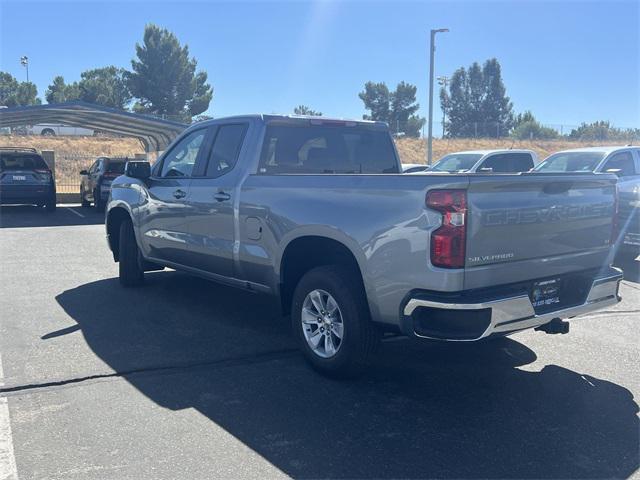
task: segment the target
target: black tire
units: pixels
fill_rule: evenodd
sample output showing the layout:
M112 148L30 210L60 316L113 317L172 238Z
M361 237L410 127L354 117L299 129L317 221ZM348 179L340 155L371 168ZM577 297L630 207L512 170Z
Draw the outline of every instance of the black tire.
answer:
M48 129L42 129L41 134L43 136L56 136L56 134L54 130L46 128Z
M94 207L96 211L100 212L104 211L105 207L105 202L103 201L98 193L97 189L93 191Z
M119 237L119 279L121 284L126 287L133 287L141 285L144 280L144 273L140 259L140 253L137 245L131 220L127 219L122 222L120 226Z
M336 378L352 378L362 373L369 363L380 342L380 333L371 321L364 291L358 275L350 270L337 265L330 265L315 268L306 273L299 282L293 295L291 315L294 335L306 359L313 368L324 375ZM305 299L309 293L317 289L323 290L331 295L337 303L342 317L343 327L343 336L336 354L326 359L315 353L306 340L302 323L302 310Z
M81 187L80 191L81 201L81 206L85 208L87 208L91 206L90 202L86 199L86 195L83 188Z
M53 195L49 197L45 203L45 208L46 212L51 213L55 212L56 208L56 197L55 192Z

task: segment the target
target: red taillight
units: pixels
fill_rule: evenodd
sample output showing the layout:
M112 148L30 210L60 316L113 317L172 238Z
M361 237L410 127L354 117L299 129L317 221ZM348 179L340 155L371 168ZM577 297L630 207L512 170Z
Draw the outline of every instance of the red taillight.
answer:
M432 190L427 193L426 202L427 207L442 212L442 225L431 234L431 263L435 266L445 268L460 268L464 267L465 260L467 203L465 190L453 189L449 190Z

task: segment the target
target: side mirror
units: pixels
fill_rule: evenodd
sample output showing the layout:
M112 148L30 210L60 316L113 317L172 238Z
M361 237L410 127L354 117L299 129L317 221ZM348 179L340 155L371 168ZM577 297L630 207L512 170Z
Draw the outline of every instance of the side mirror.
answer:
M622 175L622 171L621 169L611 168L606 170L606 173L611 173L616 175L619 177L623 176Z
M151 175L151 166L149 162L145 161L127 161L125 168L125 175L129 177L136 178L142 180L148 179Z
M78 173L81 175L88 175L88 171L86 170L82 170Z

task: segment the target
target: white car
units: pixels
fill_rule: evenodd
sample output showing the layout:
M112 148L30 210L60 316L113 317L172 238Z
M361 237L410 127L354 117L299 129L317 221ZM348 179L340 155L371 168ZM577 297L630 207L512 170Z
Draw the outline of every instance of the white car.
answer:
M95 132L91 129L80 127L70 126L59 124L54 124L44 123L31 126L26 129L27 134L49 136L93 136Z
M535 172L546 173L565 173L569 174L581 172L612 173L618 176L617 188L618 194L618 226L619 230L618 249L619 255L635 259L640 253L640 147L628 146L604 146L574 149L562 151L552 154L544 160L535 168Z
M526 172L530 170L534 167L538 160L536 153L530 150L510 149L498 149L494 150L479 150L455 152L446 155L439 160L424 173L513 173Z
M429 165L423 164L402 164L402 167L403 173L411 173L422 172L427 170L430 168Z

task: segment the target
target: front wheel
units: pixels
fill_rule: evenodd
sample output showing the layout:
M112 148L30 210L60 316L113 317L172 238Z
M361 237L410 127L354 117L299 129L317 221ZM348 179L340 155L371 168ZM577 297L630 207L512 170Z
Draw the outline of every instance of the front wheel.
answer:
M81 206L85 208L90 207L90 202L86 199L86 195L82 186L80 190Z
M104 211L105 207L105 203L102 199L99 193L99 189L95 189L93 193L94 205L95 210L99 212L100 212Z
M56 209L56 197L55 193L52 195L46 200L45 205L45 210L50 213L54 212Z
M321 373L333 377L354 377L361 373L367 366L379 343L380 334L371 321L364 292L360 280L356 274L345 268L335 265L314 268L304 275L295 290L292 305L292 323L294 334L305 357L312 367Z
M141 285L144 280L144 272L142 265L140 253L137 244L131 220L127 219L121 223L119 233L119 279L121 284L126 287L132 287Z

